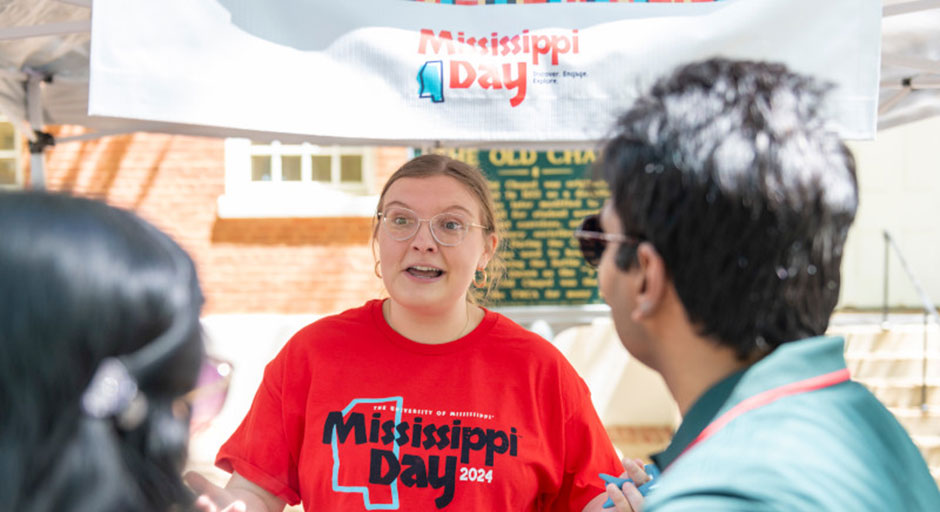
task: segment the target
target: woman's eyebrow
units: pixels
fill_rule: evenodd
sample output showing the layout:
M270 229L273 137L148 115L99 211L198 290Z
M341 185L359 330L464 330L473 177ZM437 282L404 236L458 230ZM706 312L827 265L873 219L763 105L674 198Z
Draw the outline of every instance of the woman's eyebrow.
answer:
M471 216L472 216L472 212L466 208L460 205L454 204L443 209L442 211L460 210ZM384 205L385 207L394 206L399 206L407 208L412 209L409 205L401 201L395 200L390 201Z
M384 207L393 206L397 206L408 207L408 205L400 201L395 200L397 201L391 201L387 203L385 203Z
M444 209L444 211L452 210L457 209L457 210L461 210L467 214L472 217L472 212L466 208L462 206L458 205L453 205Z

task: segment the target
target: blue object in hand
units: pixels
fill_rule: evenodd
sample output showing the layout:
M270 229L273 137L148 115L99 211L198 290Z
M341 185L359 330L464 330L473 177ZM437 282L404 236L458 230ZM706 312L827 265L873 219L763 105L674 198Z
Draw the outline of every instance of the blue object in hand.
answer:
M658 467L654 464L648 464L644 466L644 471L650 478L650 480L637 488L644 497L656 486L656 479L660 473ZM605 483L605 488L607 484L614 484L620 489L624 483L629 482L633 483L632 479L616 477L605 473L600 473L599 476ZM606 509L614 506L613 502L609 497L605 502L602 507Z

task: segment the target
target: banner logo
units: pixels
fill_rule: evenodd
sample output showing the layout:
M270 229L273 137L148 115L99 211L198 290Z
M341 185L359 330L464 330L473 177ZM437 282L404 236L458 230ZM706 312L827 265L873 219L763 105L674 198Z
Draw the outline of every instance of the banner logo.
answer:
M529 30L510 36L492 32L487 36L468 36L463 32L457 32L456 39L451 31L446 30L420 29L417 54L440 56L448 59L426 61L418 70L419 98L429 98L435 103L442 103L445 99L444 89L469 89L476 88L507 96L511 106L516 107L525 100L529 81L529 67L548 69L559 65L562 55L580 53L578 29L542 31L530 35ZM557 83L557 79L550 82L543 79L537 83Z
M437 61L427 61L420 69L418 75L419 88L419 98L431 98L433 102L439 103L444 101L443 90L443 62L439 60Z

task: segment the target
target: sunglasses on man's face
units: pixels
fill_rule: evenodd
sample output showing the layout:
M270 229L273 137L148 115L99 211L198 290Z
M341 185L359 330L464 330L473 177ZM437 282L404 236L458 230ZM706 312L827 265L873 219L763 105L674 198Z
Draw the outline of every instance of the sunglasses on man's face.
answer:
M574 235L578 240L582 255L586 262L592 267L597 268L599 264L604 251L608 242L629 243L635 244L640 242L639 238L617 233L604 233L601 228L599 214L594 214L585 218L579 227L575 230Z

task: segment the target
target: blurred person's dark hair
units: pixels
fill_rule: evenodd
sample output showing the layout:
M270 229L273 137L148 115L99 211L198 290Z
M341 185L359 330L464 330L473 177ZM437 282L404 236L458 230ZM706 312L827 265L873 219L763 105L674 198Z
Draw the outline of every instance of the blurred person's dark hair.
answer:
M166 235L132 213L92 200L40 192L0 192L0 405L0 508L20 512L61 510L99 512L122 511L163 511L191 505L192 497L180 479L188 444L189 410L182 397L195 386L204 351L198 317L203 300L192 259Z
M682 67L659 82L618 120L615 133L603 149L598 165L611 189L611 200L627 234L651 242L661 256L690 320L702 334L734 349L744 359L756 349L771 350L779 344L824 333L839 295L842 248L858 206L854 158L837 135L826 128L819 109L828 86L776 64L715 59ZM615 261L625 271L635 265L636 245L622 244Z

